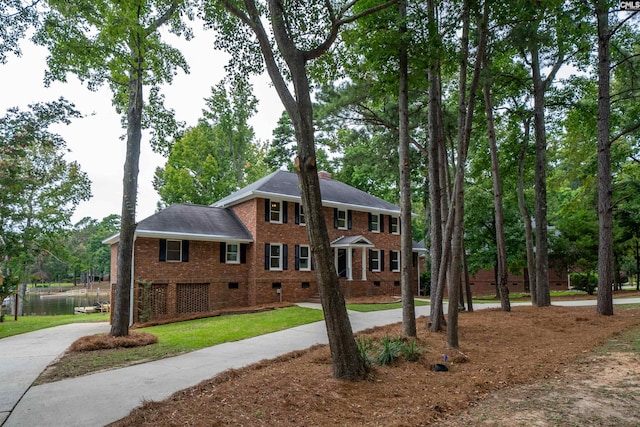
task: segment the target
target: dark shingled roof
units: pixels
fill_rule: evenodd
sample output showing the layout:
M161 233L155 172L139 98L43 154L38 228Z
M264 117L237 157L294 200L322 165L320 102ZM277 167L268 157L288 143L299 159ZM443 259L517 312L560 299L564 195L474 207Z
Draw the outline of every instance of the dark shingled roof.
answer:
M235 240L252 241L253 237L231 209L184 204L174 204L141 221L136 228L136 234L141 235L166 234L186 236L192 235L207 238L213 240Z
M213 204L218 207L228 207L254 197L261 197L266 198L279 196L286 199L300 199L300 194L298 178L296 174L285 171L279 170L237 191ZM399 207L341 182L331 179L320 178L320 185L323 205L337 207L342 206L356 208L366 211L378 211L386 213L400 213Z

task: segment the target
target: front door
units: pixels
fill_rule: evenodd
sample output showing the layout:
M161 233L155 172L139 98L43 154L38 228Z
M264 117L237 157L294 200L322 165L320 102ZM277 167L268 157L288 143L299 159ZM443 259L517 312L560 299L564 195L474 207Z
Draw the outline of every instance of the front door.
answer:
M338 248L337 265L337 269L338 277L347 277L347 254L346 249L342 248Z

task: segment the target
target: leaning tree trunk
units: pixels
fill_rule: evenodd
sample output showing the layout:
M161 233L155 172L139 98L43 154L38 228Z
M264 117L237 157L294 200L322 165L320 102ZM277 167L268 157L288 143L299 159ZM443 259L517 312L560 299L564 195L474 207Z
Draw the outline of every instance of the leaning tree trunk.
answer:
M401 0L397 3L399 7L400 29L399 76L399 93L398 97L399 111L399 164L401 195L401 281L402 307L402 334L406 337L417 337L412 273L412 235L411 212L411 173L409 150L409 122L408 99L408 55L405 37L407 30L406 22L407 6L407 0Z
M613 223L611 203L612 186L611 181L611 161L609 128L610 110L610 50L609 46L610 34L608 22L608 1L600 0L596 2L596 9L598 28L598 112L597 125L598 147L598 209L599 231L598 268L598 280L597 313L603 315L613 315L612 291L611 287L613 279Z
M310 53L299 50L288 33L288 27L286 23L284 6L280 0L270 0L268 4L272 28L277 46L286 64L293 86L295 97L291 94L273 54L272 48L259 16L255 2L246 1L253 24L252 28L258 39L268 73L284 106L292 121L294 127L297 143L296 167L300 184L301 197L307 221L307 233L316 266L316 274L320 296L323 308L333 367L333 377L340 379L354 381L365 379L367 372L365 362L359 351L355 341L333 261L333 256L324 215L317 171L313 119L313 109L306 67L307 61L311 59ZM323 49L313 54L319 56L329 48L330 44L325 44Z
M141 139L141 131L143 100L142 91L142 59L135 52L132 56L136 67L131 72L129 84L129 97L127 115L127 148L124 168L122 208L121 213L120 235L117 252L117 280L115 292L115 302L112 313L112 323L110 335L115 337L120 336L125 336L129 335L130 311L130 294L132 283L132 260L134 248L135 214L137 199L137 182L138 176Z
M429 86L428 121L429 139L429 168L428 172L430 184L429 188L430 208L430 262L431 266L430 289L430 315L425 327L433 331L440 331L445 323L443 311L443 288L439 287L439 271L443 247L443 197L442 192L444 183L442 179L441 169L446 166L441 161L445 149L443 124L441 119L440 64L439 57L433 56L427 71ZM433 44L438 44L439 38L435 16L435 0L428 0L427 3L430 38Z
M493 185L496 235L497 259L497 275L498 279L496 283L500 298L502 311L509 312L511 309L509 297L508 280L507 257L505 236L502 191L499 169L498 150L495 133L493 111L490 87L489 82L485 80L483 87L489 144L490 145Z

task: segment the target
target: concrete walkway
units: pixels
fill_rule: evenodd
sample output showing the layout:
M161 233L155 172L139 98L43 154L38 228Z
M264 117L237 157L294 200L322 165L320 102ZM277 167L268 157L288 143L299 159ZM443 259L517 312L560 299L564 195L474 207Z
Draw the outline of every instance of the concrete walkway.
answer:
M197 384L230 368L240 368L265 359L270 359L289 352L327 343L326 329L323 321L240 341L222 344L174 357L57 382L31 387L31 383L48 364L66 349L77 337L107 331L107 324L77 324L43 330L0 340L0 409L4 415L0 420L0 425L8 427L21 426L101 426L120 419L145 401L165 399L175 392ZM365 313L348 312L354 332L401 321L401 309ZM553 305L594 305L594 301L572 301ZM416 307L416 316L429 315L429 306ZM640 303L640 298L616 300L615 303ZM475 309L495 307L500 304L476 304ZM312 308L321 308L316 304L300 304ZM511 305L531 305L528 303L515 303Z

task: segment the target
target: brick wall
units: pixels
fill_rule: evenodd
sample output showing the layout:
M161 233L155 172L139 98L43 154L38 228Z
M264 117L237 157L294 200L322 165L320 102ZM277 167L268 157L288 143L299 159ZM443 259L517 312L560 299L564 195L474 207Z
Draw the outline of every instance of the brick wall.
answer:
M193 309L210 311L224 308L255 305L281 301L300 302L318 294L315 271L300 271L295 269L295 244L308 244L307 227L295 223L295 202L289 202L287 208L288 223L276 224L265 221L265 199L251 199L232 208L254 237L254 242L246 246L246 264L230 264L220 263L220 242L189 241L189 262L160 262L159 257L160 239L138 237L135 242L134 277L136 284L134 296L137 305L134 311L134 322L150 316L154 318L171 318ZM368 231L368 213L352 211L352 228L348 230L334 229L333 208L325 208L324 212L331 241L343 236L362 235L371 241L377 249L384 250L384 271L377 272L365 271L366 281L362 276L362 254L365 253L365 267L368 262L367 248L346 249L352 251L353 280L340 279L340 285L346 297L368 296L388 294L400 295L400 272L392 272L390 266L390 251L400 248L400 235L390 234L388 227L388 215L384 216L384 232L376 233ZM264 268L265 243L274 244L288 244L288 270L272 271ZM111 270L112 284L116 281L117 245L111 245L112 257ZM414 268L414 281L417 288L417 276Z
M473 295L496 295L496 283L494 270L480 270L475 274L470 276L470 286ZM568 287L568 280L566 274L563 274L562 269L550 267L549 270L549 278L550 290L566 290ZM508 279L508 287L510 293L519 292L530 292L528 280L523 270L523 274L509 274Z

